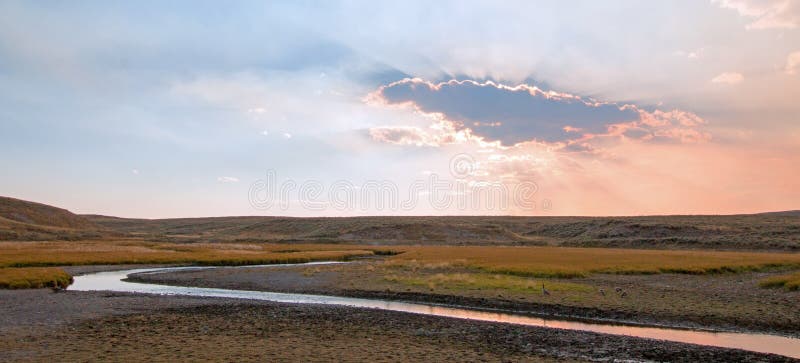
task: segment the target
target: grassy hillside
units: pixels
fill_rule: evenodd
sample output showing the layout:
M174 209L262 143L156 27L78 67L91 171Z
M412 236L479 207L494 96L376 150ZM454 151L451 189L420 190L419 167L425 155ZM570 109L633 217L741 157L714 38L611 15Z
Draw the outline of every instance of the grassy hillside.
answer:
M90 220L109 229L148 239L176 241L217 241L324 242L394 244L443 244L466 245L488 244L576 246L644 248L668 248L780 250L800 251L800 217L780 214L709 216L592 217L360 217L338 218L234 217L153 220L127 219L98 216L85 216Z
M59 240L128 239L169 242L264 242L287 243L299 242L372 244L377 245L538 245L584 247L608 247L674 249L758 250L800 251L800 216L796 211L747 215L711 216L583 217L373 217L319 218L261 217L234 217L155 219L133 219L94 215L76 215L66 210L42 204L0 196L0 240Z
M0 217L4 218L11 221L27 224L74 229L91 228L96 227L94 224L85 218L72 213L67 210L43 204L6 197L0 197Z
M90 238L118 234L110 231L106 231L86 218L72 213L67 210L43 204L6 197L0 197L0 240L52 240L56 239L65 240Z

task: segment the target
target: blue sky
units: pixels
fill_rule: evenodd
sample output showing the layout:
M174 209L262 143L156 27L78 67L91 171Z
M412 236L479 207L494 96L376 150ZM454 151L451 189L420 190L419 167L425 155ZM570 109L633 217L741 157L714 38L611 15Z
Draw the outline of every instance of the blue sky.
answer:
M796 168L800 143L800 21L797 1L543 2L407 2L391 4L362 1L336 2L95 2L3 1L0 10L0 194L58 205L78 212L144 217L274 214L307 215L400 214L603 214L726 213L797 208L800 198ZM285 210L254 210L248 200L248 188L272 169L283 180L363 183L369 180L390 180L402 189L432 174L447 175L453 155L471 154L475 169L465 182L537 183L537 201L551 201L553 209L439 210L423 205L406 210L309 210L297 204Z

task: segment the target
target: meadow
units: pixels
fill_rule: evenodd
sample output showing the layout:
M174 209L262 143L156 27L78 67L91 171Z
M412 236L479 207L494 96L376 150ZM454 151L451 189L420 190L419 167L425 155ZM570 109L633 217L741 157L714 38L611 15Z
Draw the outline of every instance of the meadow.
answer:
M751 253L708 251L656 251L613 249L546 247L488 247L394 246L403 253L381 258L371 258L348 264L301 266L282 268L280 273L268 268L237 269L223 272L212 270L172 273L139 277L143 281L173 285L287 292L425 302L597 318L636 321L649 324L668 324L726 329L733 327L764 331L778 331L796 334L800 319L796 304L799 291L791 291L788 276L796 276L800 255L788 253ZM767 288L761 281L780 276L780 288Z
M155 241L186 242L309 242L357 244L378 243L385 245L504 245L637 248L644 249L694 249L770 251L800 251L800 220L795 212L773 214L716 216L575 217L446 216L390 217L381 216L367 217L315 218L265 217L228 217L143 220L98 216L80 216L108 233L113 232L120 236L132 236ZM64 239L71 235L65 232Z
M190 244L131 241L100 241L66 242L12 242L0 243L0 267L29 267L81 265L130 264L183 264L206 265L244 265L311 262L321 260L344 260L352 258L375 255L373 250L358 246L322 245L306 245L292 246L269 244L224 244L204 243Z
M412 286L424 287L431 291L446 289L450 291L479 290L498 290L514 292L539 292L546 283L548 291L561 292L575 291L582 292L594 291L593 287L583 284L550 280L546 281L508 275L471 272L432 273L434 274L416 273L411 276L384 271L386 281Z
M389 264L408 268L450 266L469 268L497 274L531 277L556 278L577 278L599 273L610 274L652 274L667 273L690 274L706 274L800 268L800 254L792 253L767 253L749 252L653 250L600 248L534 247L470 246L463 247L449 246L401 247L404 253L391 257Z
M62 270L52 266L87 265L145 264L216 265L244 265L298 263L325 260L344 260L375 255L375 251L356 246L316 245L312 244L293 246L288 250L286 245L257 244L224 244L202 243L193 244L161 243L134 241L84 241L80 242L49 241L45 242L0 242L0 288L37 288L53 286L68 286L71 282L71 276ZM378 253L387 253L379 250Z
M311 244L227 243L180 243L122 240L118 241L86 241L6 242L0 243L0 267L16 276L30 271L32 288L39 285L36 281L57 279L61 275L57 270L8 270L15 268L46 267L76 265L139 264L219 265L246 265L308 262L326 260L345 260L386 255L385 266L401 272L397 278L410 284L471 285L499 284L517 288L530 288L531 281L516 281L511 277L558 278L579 278L597 274L654 274L667 273L690 274L708 274L800 268L800 254L780 253L621 249L601 248L480 246L403 246L381 247L362 245ZM441 274L422 282L412 274L419 269L440 269ZM765 283L761 286L796 286L794 275L788 275L786 281ZM485 275L499 275L487 279ZM51 273L53 278L41 275Z
M41 267L39 268L0 268L0 288L9 289L39 288L50 287L59 287L64 288L68 286L72 283L73 278L61 268L49 267Z

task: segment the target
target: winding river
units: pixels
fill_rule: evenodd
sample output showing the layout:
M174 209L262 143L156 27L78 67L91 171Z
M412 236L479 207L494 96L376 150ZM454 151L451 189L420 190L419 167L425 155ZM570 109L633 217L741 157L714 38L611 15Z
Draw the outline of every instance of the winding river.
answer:
M500 312L491 312L421 303L411 303L382 300L331 296L208 288L172 286L124 281L131 274L150 274L186 270L235 267L174 267L168 268L139 269L94 273L77 276L69 289L75 291L108 291L187 296L232 298L291 303L323 304L377 309L454 318L573 330L656 339L776 354L800 359L800 339L774 335L726 332L716 332L680 329L657 327L648 327L603 323L592 323L544 318ZM333 262L316 262L303 265L322 264L329 264ZM246 267L267 267L265 266L242 266ZM268 265L277 267L286 265Z

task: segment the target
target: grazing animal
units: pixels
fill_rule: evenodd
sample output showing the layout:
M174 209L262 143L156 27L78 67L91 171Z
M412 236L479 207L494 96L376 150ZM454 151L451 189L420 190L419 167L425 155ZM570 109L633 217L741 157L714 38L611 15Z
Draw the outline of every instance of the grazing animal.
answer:
M627 294L624 290L620 295L620 297L624 298L625 296L626 298Z
M619 287L615 287L615 292L620 293L624 291Z
M542 291L543 295L545 295L549 296L550 295L549 291L545 288L544 284L542 284Z
M602 289L599 289L599 293L603 296L607 295L606 294L604 290L605 289L600 288Z

